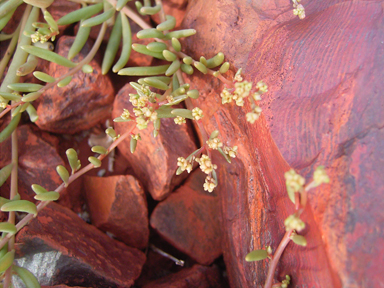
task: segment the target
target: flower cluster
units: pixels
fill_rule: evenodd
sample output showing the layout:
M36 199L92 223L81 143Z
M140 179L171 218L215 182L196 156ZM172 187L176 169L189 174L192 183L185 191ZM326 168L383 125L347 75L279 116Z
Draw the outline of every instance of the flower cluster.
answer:
M305 228L305 224L299 217L294 214L285 219L284 224L286 228L286 231L293 230L295 230L299 232Z
M229 157L234 158L236 157L238 148L237 146L231 147L226 146L223 148L223 152L229 156Z
M209 148L212 149L216 150L221 147L223 146L223 144L219 138L212 138L214 139L210 139L207 141L206 142Z
M248 97L252 88L252 83L245 81L241 81L243 82L237 82L234 84L235 88L232 94L229 92L231 91L226 88L222 91L220 95L222 99L222 104L230 103L234 100L238 106L243 106L244 104L244 98Z
M198 162L200 166L200 168L204 173L209 174L214 170L212 169L217 169L217 165L213 164L211 160L208 155L203 154L201 157L202 158L196 158L196 162Z
M201 119L203 116L203 112L200 108L196 107L192 110L192 115L196 121Z
M299 192L302 190L303 186L305 183L305 178L300 175L296 173L294 169L291 169L285 173L284 176L286 180L286 184L289 189L292 189L293 192Z
M303 5L299 4L300 0L292 0L294 9L293 12L293 14L299 17L299 19L304 19L305 17L305 10Z
M316 186L321 184L324 183L329 183L330 180L328 175L326 173L324 166L319 166L315 171L313 177L314 183L315 181Z
M186 119L180 116L178 116L174 118L174 122L179 125L185 124L186 123Z
M178 160L177 164L180 168L182 172L183 171L187 170L187 171L189 174L192 170L192 165L191 161L189 161L186 159L182 157L178 157L177 162Z
M123 109L123 112L120 117L124 120L129 120L130 118L130 113L127 109Z
M214 188L218 187L216 182L212 177L208 176L205 179L205 183L203 185L204 190L209 192L213 192Z
M260 117L262 111L261 107L257 106L253 109L253 111L246 114L246 118L247 122L251 122L249 123L254 124L256 120Z

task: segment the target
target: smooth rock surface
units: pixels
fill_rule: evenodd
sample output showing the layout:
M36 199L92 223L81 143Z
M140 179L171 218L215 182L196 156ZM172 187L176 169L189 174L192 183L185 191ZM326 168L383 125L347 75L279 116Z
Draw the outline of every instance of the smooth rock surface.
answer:
M112 239L93 226L86 223L70 210L55 203L51 203L39 213L37 217L17 235L17 264L30 270L38 279L41 285L52 285L65 284L71 286L98 287L102 288L111 287L131 287L134 281L139 275L145 260L145 255L139 250L128 247L122 243Z
M90 212L91 220L92 224L101 230L110 232L118 239L129 246L142 249L146 247L148 243L149 234L148 219L148 212L145 194L141 186L133 176L129 175L123 176L98 177L84 177L84 186L86 197L87 206Z
M35 123L43 130L59 133L73 134L83 130L89 129L110 116L114 93L112 84L108 77L101 75L101 69L96 58L89 63L93 69L92 73L86 74L81 71L75 73L71 82L64 87L59 87L55 86L49 89L37 100L37 112L40 119ZM68 36L61 36L56 45L56 53L65 57L67 57L68 52L74 40L74 37ZM50 62L48 72L52 77L59 77L68 72L68 68ZM73 62L80 62L88 53L92 46L90 40L88 40L81 52L73 59Z
M383 55L382 42L384 30L376 24L384 21L380 2L355 2L327 1L303 3L307 16L303 21L292 15L292 5L286 1L247 2L243 1L209 1L191 1L183 26L204 32L185 40L196 59L203 54L209 57L222 50L235 69L242 67L245 79L254 83L264 79L270 89L261 102L264 114L253 126L245 121L245 115L250 109L249 103L241 108L233 104L221 105L219 94L223 87L216 79L198 76L190 80L204 91L196 106L204 104L206 116L203 121L207 130L219 129L224 141L239 146L239 155L232 165L219 169L219 178L222 202L224 231L224 257L232 287L253 287L264 284L268 263L264 262L248 263L243 260L248 252L270 244L275 251L284 233L283 220L295 210L286 195L283 174L291 167L295 168L309 180L315 168L324 164L331 178L331 184L318 187L310 192L307 208L302 217L308 228L302 233L307 237L308 246L304 248L289 244L279 264L275 279L281 280L285 274L291 275L294 287L372 287L383 281L380 262L384 255L383 244L383 228L384 216L382 212L384 179L379 172L384 163L381 145L384 136L381 130L384 119L380 110L384 104L380 92L384 88L382 78Z
M141 139L138 141L136 151L132 154L130 151L130 136L118 146L118 149L130 163L138 179L149 192L154 200L162 200L178 185L188 176L184 174L177 176L175 173L177 169L177 158L181 156L186 157L196 149L195 140L191 128L187 125L175 125L173 118L165 118L161 120L161 126L158 137L153 137L153 123L149 124L147 129L141 130L136 129L134 133L140 133ZM129 101L129 93L137 92L127 83L119 92L115 98L112 117L116 118L120 116L124 109L128 109L133 114L132 110L133 106ZM118 134L124 133L137 124L133 121L123 122L115 123L115 129Z
M221 245L220 214L219 199L217 195L221 192L215 190L213 194L204 191L203 186L206 175L200 169L196 169L188 178L184 184L163 201L158 204L151 215L150 223L157 233L179 250L186 254L199 263L205 265L211 264L222 252Z

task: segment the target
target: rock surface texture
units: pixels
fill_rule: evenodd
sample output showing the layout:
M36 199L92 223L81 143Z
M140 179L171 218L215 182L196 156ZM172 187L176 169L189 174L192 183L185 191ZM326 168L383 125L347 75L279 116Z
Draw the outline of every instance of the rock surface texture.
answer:
M138 179L150 193L155 200L162 200L178 185L187 177L186 173L178 176L175 173L177 169L177 158L181 156L185 157L197 149L195 143L192 131L188 125L176 125L172 118L166 118L161 120L161 128L157 137L153 137L153 123L148 124L148 129L142 130L135 130L135 134L140 132L141 140L137 142L137 147L134 153L130 153L130 136L119 145L118 149L130 163ZM112 117L116 118L120 116L124 109L128 109L132 113L133 106L129 101L129 93L137 93L128 83L119 92L114 102ZM123 122L115 123L115 128L117 133L122 134L137 124L133 121Z
M219 168L219 186L223 216L223 250L231 287L258 287L264 283L268 266L267 261L247 263L244 258L248 252L270 245L275 250L284 234L283 220L295 210L287 196L283 174L292 166L309 181L316 166L325 165L332 182L310 191L308 206L302 216L308 227L303 232L308 241L308 246L303 248L290 243L283 255L274 278L281 281L286 274L293 276L293 287L374 287L383 280L382 267L384 236L382 225L384 221L383 206L384 179L380 170L384 163L384 155L381 147L384 137L382 129L384 120L382 109L384 101L380 91L384 89L382 68L384 64L383 38L384 36L382 2L305 1L306 17L303 21L292 14L292 7L290 1L232 1L197 0L189 3L183 27L196 29L200 33L185 41L196 60L202 55L211 57L221 50L236 69L242 67L246 80L256 82L264 80L270 89L261 102L264 114L253 126L245 121L245 114L251 109L248 104L241 108L231 104L221 105L220 93L223 87L216 79L208 80L204 75L192 78L192 88L197 87L204 91L202 97L194 103L204 110L203 122L208 131L220 130L224 142L239 146L238 158L231 165Z
M139 275L145 260L145 254L137 249L128 247L122 243L112 239L93 226L86 223L70 210L52 202L27 226L17 236L17 261L18 265L29 269L38 279L42 285L52 285L65 284L71 286L98 287L102 288L111 287L131 287L134 281Z
M133 176L128 175L126 176L95 177L85 177L84 184L86 194L87 206L89 208L92 224L102 230L112 233L115 237L129 246L143 249L147 246L149 234L148 219L148 212L146 198L143 190L141 186Z
M89 64L93 69L92 73L86 74L80 71L74 75L72 81L64 87L59 87L55 86L48 90L36 101L38 104L36 109L40 119L35 123L43 130L59 133L73 134L91 128L104 119L107 119L112 107L114 92L112 84L108 77L102 77L100 66L95 58ZM62 36L56 45L56 53L66 57L75 37L66 36ZM49 63L49 73L51 76L56 78L62 76L67 73L69 69L54 63ZM92 47L92 41L88 40L81 52L72 61L79 62L85 57Z
M152 227L165 239L180 251L186 254L199 263L205 265L209 265L222 253L221 246L220 215L219 204L219 200L216 193L209 194L203 190L204 179L206 175L197 168L183 185L163 201L157 205L151 216L150 222Z

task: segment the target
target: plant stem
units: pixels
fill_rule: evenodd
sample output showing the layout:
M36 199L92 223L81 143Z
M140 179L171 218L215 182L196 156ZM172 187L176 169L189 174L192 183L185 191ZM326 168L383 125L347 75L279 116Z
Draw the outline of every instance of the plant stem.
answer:
M10 60L16 47L18 39L19 39L19 32L21 27L21 23L20 23L17 28L15 32L14 32L10 42L4 55L0 62L0 79L2 78L4 71Z
M280 258L284 250L290 241L290 237L293 230L290 230L286 232L270 262L269 269L268 268L267 278L265 283L264 288L271 288L274 277L274 273Z
M97 159L102 160L112 151L126 138L131 135L131 132L136 128L133 125L130 130L127 131L116 140L112 143L108 149L108 153L104 155L100 155ZM90 163L69 177L68 181L68 185L74 182L77 178L96 167ZM34 218L34 214L27 214L16 226L18 232ZM37 212L40 212L44 207L48 205L51 201L41 201L37 206ZM11 237L8 233L0 242L0 249L8 242ZM66 187L63 182L60 186L55 189L56 192L61 193Z

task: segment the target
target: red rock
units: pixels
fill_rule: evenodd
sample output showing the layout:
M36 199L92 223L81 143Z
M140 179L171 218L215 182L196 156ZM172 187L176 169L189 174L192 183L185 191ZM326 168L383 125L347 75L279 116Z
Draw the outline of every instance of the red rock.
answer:
M145 248L148 243L149 234L148 221L148 212L145 194L141 186L135 178L129 174L125 176L95 177L84 177L84 186L86 194L87 207L89 208L92 224L101 230L110 232L118 239L129 246L139 248Z
M31 189L31 184L38 184L50 191L55 189L62 184L62 180L56 172L56 165L64 165L63 161L59 155L58 150L59 139L45 132L39 131L33 124L20 126L17 130L18 140L19 161L18 174L18 191L22 199L37 202L33 199L36 194ZM9 138L0 144L0 168L8 165L11 161L11 138ZM9 190L10 177L0 189L3 197L9 197Z
M244 258L249 251L269 245L275 250L284 233L283 220L294 211L286 195L283 174L292 165L309 180L315 167L325 164L331 177L331 184L318 187L309 193L309 204L302 217L308 228L305 232L309 245L305 248L289 244L278 267L277 278L281 279L284 274L292 275L293 286L328 287L372 287L383 281L380 262L384 255L382 228L384 217L382 213L384 179L380 173L384 157L381 149L383 118L381 111L383 100L379 91L383 90L382 73L383 60L382 43L383 29L376 26L382 19L380 3L337 3L330 1L304 3L307 16L303 21L292 15L292 9L287 1L267 1L252 3L229 1L195 1L190 4L184 25L204 32L185 40L196 58L204 53L209 57L221 50L236 68L242 67L247 81L264 80L269 86L269 91L260 103L265 115L253 126L245 122L244 115L250 109L249 104L242 108L231 105L222 106L218 94L222 88L215 79L207 83L206 77L193 78L193 83L204 89L206 115L203 119L206 130L219 129L224 140L239 146L239 157L232 165L218 170L223 211L224 237L224 256L227 266L231 287L253 287L264 283L267 263L245 263Z
M148 125L147 129L138 131L142 139L138 141L135 153L130 153L130 137L123 141L118 147L118 150L128 159L138 179L150 193L155 200L162 200L178 185L188 176L184 174L177 176L175 173L177 169L177 158L181 156L185 157L192 153L196 148L195 141L190 127L186 125L176 125L172 118L166 118L161 120L161 126L159 134L156 138L153 137L152 124ZM115 99L112 117L115 118L120 116L124 108L132 112L132 105L129 101L128 93L135 93L135 90L127 83L119 92ZM115 123L115 129L118 134L122 134L135 125L134 121Z
M53 17L56 21L58 20L65 15L78 9L81 8L81 4L75 2L62 0L55 0L47 9L48 11ZM65 29L69 27L71 25L62 25L58 28L61 36L63 34ZM40 21L44 23L45 20L41 19Z
M72 80L67 86L60 88L56 86L49 89L37 100L37 112L40 118L36 123L41 129L57 133L73 134L90 128L103 120L109 118L114 93L112 85L108 77L101 75L100 66L95 58L89 63L93 68L93 73L86 74L80 71L75 74ZM75 37L66 36L62 36L58 41L56 48L56 53L66 57ZM68 72L68 68L58 65L54 63L50 63L49 70L49 74L54 77L59 77ZM88 41L81 52L73 60L75 63L81 61L90 50L92 45Z
M199 263L205 265L211 264L222 253L221 244L220 218L219 201L217 195L218 191L211 193L204 191L203 186L206 174L198 169L192 173L185 183L178 189L155 207L150 220L151 225L162 237L179 250L186 254Z
M139 275L145 260L145 254L134 248L127 247L122 243L112 239L93 226L87 224L70 210L55 203L51 203L39 213L37 217L17 235L17 261L18 265L25 267L35 274L42 285L54 285L63 284L71 286L100 287L131 287L134 281Z
M195 265L190 268L186 268L177 273L169 275L154 281L142 287L145 288L192 288L196 287L203 288L219 288L226 287L222 281L219 269L215 266L211 267L207 267L199 265Z

